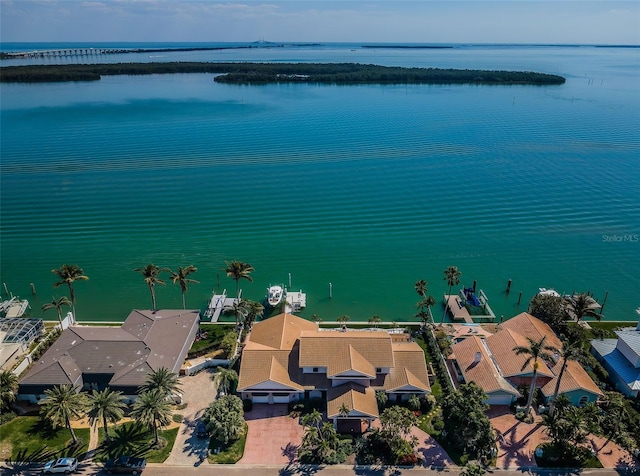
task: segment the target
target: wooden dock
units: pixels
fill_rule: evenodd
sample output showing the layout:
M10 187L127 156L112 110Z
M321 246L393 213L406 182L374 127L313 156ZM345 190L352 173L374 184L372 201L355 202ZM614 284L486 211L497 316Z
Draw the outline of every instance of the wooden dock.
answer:
M463 321L466 323L471 324L475 322L494 322L495 318L495 315L489 305L487 296L481 289L478 294L478 299L484 314L477 314L471 315L465 305L465 301L461 294L455 295L444 295L444 299L447 312L451 315L454 321Z
M4 314L4 317L9 318L22 317L30 306L28 300L21 300L15 296L10 299L0 303L0 313Z
M241 301L241 290L237 298L231 298L227 297L227 290L225 289L222 294L215 294L215 290L214 292L207 309L204 313L204 316L212 322L218 322L219 318L222 313L233 309L234 303Z
M286 312L291 313L298 312L306 307L306 293L304 293L300 290L299 292L286 291L285 296L285 300Z

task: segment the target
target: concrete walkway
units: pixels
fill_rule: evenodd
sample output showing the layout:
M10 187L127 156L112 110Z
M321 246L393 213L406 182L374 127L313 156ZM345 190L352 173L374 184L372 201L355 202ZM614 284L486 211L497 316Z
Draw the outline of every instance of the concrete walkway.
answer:
M199 418L203 415L206 408L214 401L217 394L217 383L210 379L215 373L215 369L205 369L192 376L182 376L179 380L182 387L183 403L187 404L186 409L176 412L182 414L183 418L171 453L164 464L169 465L197 465L207 458L209 439L201 439L196 436L195 431Z

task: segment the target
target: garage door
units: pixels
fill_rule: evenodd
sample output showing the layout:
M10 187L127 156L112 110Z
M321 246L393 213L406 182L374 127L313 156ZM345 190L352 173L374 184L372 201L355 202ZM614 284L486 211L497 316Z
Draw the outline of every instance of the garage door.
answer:
M255 393L252 395L252 399L253 403L269 403L269 394L265 393Z
M274 393L273 396L273 403L289 403L290 399L290 394L286 393Z
M497 395L490 395L487 401L488 405L510 405L512 401L513 397L510 395L499 394Z

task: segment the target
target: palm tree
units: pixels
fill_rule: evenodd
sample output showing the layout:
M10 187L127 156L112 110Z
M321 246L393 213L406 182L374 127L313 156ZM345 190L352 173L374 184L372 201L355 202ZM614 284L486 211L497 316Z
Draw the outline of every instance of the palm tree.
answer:
M343 315L337 318L337 322L343 325L343 327L346 327L346 323L350 320L350 316L346 315Z
M459 278L462 273L458 269L456 266L450 266L444 270L444 275L445 275L443 279L448 282L449 290L448 295L451 295L451 290L454 285L458 286L457 285L461 282ZM446 314L446 308L447 310L446 304L443 313L442 322L444 322L444 318Z
M234 300L231 312L234 315L236 323L236 328L239 329L242 322L246 322L245 321L248 315L249 311L247 304L246 305L247 301L242 301Z
M78 440L71 426L71 420L81 418L83 415L87 405L86 397L84 393L79 393L79 387L66 384L53 387L44 391L47 396L41 403L41 411L45 419L49 420L54 428L64 426L70 431L74 444L78 444Z
M599 312L601 306L593 297L586 293L581 293L564 297L565 312L569 317L579 323L583 317L593 317L599 321L603 317Z
M156 311L155 285L165 285L165 282L159 278L160 273L167 270L165 268L161 268L153 264L149 264L142 268L136 268L134 271L141 273L150 290L152 301L152 311Z
M247 314L245 318L245 326L248 332L252 327L257 318L262 316L264 312L264 306L260 302L247 300L243 301L247 310Z
M51 270L60 280L53 284L53 288L56 288L63 284L67 284L72 305L72 309L74 316L74 320L76 315L75 306L76 301L75 294L73 287L73 282L77 281L85 281L89 279L86 275L83 274L83 270L78 265L71 265L63 264L60 268Z
M415 283L414 287L417 293L422 297L424 297L426 293L427 289L427 282L424 280L419 280Z
M557 379L552 400L549 411L549 412L552 417L555 409L556 400L558 397L560 386L569 361L581 361L584 357L584 352L581 343L577 341L563 341L563 347L555 350L562 360L562 364Z
M190 265L186 267L178 267L176 271L169 270L173 284L179 283L182 293L182 297L183 309L186 309L185 294L188 289L187 285L192 283L195 284L199 283L199 281L189 278L188 279L189 274L197 272L197 267Z
M51 309L56 309L58 316L61 328L62 330L62 306L71 306L72 302L65 296L58 298L52 297L52 301L48 303L42 304L42 311L45 312Z
M378 324L382 321L381 320L380 316L376 315L375 315L370 318L369 318L368 322L369 324L373 324L374 328L377 328Z
M89 418L91 425L95 425L97 422L102 421L107 442L110 442L110 436L108 430L107 422L116 423L123 418L126 406L125 401L126 399L120 391L113 391L107 387L102 391L93 390L92 394L88 396L89 406L89 410L87 414Z
M422 297L424 298L415 305L421 310L415 316L420 318L422 326L426 325L432 319L432 315L430 309L431 306L435 305L436 302L434 297L431 295Z
M166 396L174 394L180 391L181 384L178 380L178 376L165 367L162 367L148 374L144 384L140 387L139 392L147 392L158 389Z
M525 413L528 417L530 413L531 406L536 387L537 374L540 363L538 359L544 359L548 360L552 359L552 355L548 351L554 352L558 350L553 347L545 345L546 339L547 336L543 336L539 342L527 337L529 344L528 346L517 346L512 349L518 355L524 354L529 356L525 361L521 369L522 371L533 361L533 373L532 380L527 403Z
M159 387L154 389L140 394L133 407L131 415L135 420L152 428L154 433L154 444L157 445L159 441L159 437L158 430L159 426L165 426L170 423L172 414L171 406L167 400L166 395Z
M623 433L626 427L626 423L630 421L630 417L625 404L625 400L622 394L618 392L608 391L605 394L605 416L603 420L603 430L607 435L607 439L600 449L600 451L617 435Z
M218 386L221 391L226 395L230 395L234 387L237 383L239 378L237 373L235 370L222 367L217 367L217 372L212 376L212 380L215 380L217 375L218 381Z
M233 278L236 282L237 289L236 291L236 295L239 299L239 279L245 279L250 282L254 281L250 275L250 273L254 271L254 269L250 264L242 262L235 260L232 261L225 261L226 266L225 271L227 276Z
M0 373L0 409L8 409L10 404L15 400L15 396L18 386L18 380L16 375L11 372L7 370L2 370Z

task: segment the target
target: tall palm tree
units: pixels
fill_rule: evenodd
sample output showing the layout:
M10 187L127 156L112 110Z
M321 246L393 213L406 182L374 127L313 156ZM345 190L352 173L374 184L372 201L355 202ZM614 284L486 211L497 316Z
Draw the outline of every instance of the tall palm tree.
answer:
M7 370L2 370L0 373L0 410L8 409L11 403L15 401L15 397L18 386L18 380L16 375L11 372Z
M44 391L46 398L42 401L40 410L45 419L49 420L54 428L64 426L70 431L74 444L78 444L78 440L71 426L71 420L81 418L86 410L87 403L85 394L79 392L79 387L66 384L53 387Z
M252 327L257 318L262 316L264 312L264 306L260 302L254 301L246 300L242 302L245 303L245 308L247 309L247 313L245 319L245 326L248 332Z
M375 315L370 318L369 318L368 322L369 324L373 324L374 328L377 328L378 324L382 321L381 320L380 316L376 315Z
M167 270L165 268L161 268L153 264L149 264L142 268L136 268L134 271L141 273L150 290L152 301L152 311L156 311L155 285L165 285L165 282L159 277L162 272Z
M549 413L552 417L555 410L556 400L558 397L562 379L566 370L569 361L581 361L585 358L584 353L581 343L577 341L563 341L563 347L555 350L561 359L562 357L562 364L557 378L552 401L550 406Z
M626 424L631 420L625 404L624 396L620 392L607 391L605 394L605 417L603 421L603 429L607 437L605 442L600 449L600 451L612 440L615 435L618 435L626 430Z
M143 424L151 427L154 433L154 444L157 445L159 440L159 436L158 432L159 426L165 426L169 424L171 420L172 412L171 405L167 400L166 395L160 388L155 389L141 393L134 404L131 416L137 421Z
M421 310L415 316L420 318L422 326L426 325L432 319L432 315L430 309L431 306L435 305L436 301L432 295L425 295L415 306Z
M444 279L447 283L449 287L448 295L451 295L451 290L454 285L459 285L460 281L460 277L461 273L456 266L450 266L444 270ZM445 317L447 308L445 303L445 307L443 312L442 323Z
M234 315L236 323L236 328L240 327L241 323L244 323L248 315L249 311L247 301L240 301L234 300L231 312Z
M218 388L223 391L225 395L229 395L232 391L237 383L239 378L237 373L235 370L222 367L217 367L217 371L216 374L212 375L212 380L218 379Z
M512 349L518 355L524 354L528 356L520 370L524 370L532 361L533 370L533 374L527 403L525 412L527 416L529 415L536 387L537 374L540 364L539 360L542 359L550 360L553 356L548 352L554 352L558 350L554 347L545 345L547 336L543 336L539 342L527 337L529 344L528 346L517 346Z
M230 277L236 281L237 290L236 291L236 296L239 297L239 279L245 279L251 283L254 279L249 274L255 270L249 263L242 262L235 260L230 261L225 261L226 266L225 271L227 276Z
M52 301L48 303L42 304L42 311L45 312L51 309L56 309L58 316L61 328L62 330L62 306L71 306L72 304L70 300L65 296L63 296L59 298L52 297Z
M89 410L87 413L92 426L98 422L102 421L107 442L111 441L108 429L107 422L116 423L123 418L126 406L125 401L126 399L120 391L113 391L107 387L102 391L93 390L92 394L88 395Z
M147 392L158 389L166 396L174 394L180 391L181 385L178 380L178 376L165 367L161 367L148 374L144 384L140 387L139 392Z
M51 270L60 280L53 284L53 288L56 288L65 283L68 287L72 305L72 309L74 316L74 321L76 315L75 306L76 300L73 285L74 281L85 281L89 279L78 265L71 265L63 264L60 268Z
M182 293L182 297L183 309L186 309L185 294L188 289L188 284L196 284L200 282L198 281L187 277L191 274L197 272L197 267L190 265L186 267L178 267L176 271L169 270L173 284L179 284L181 288Z
M599 312L601 305L590 295L586 293L580 293L564 297L565 313L573 320L580 322L585 317L593 317L599 321L603 317Z
M427 282L422 279L417 281L416 282L414 286L414 287L417 293L422 297L424 297L426 293L427 289Z

